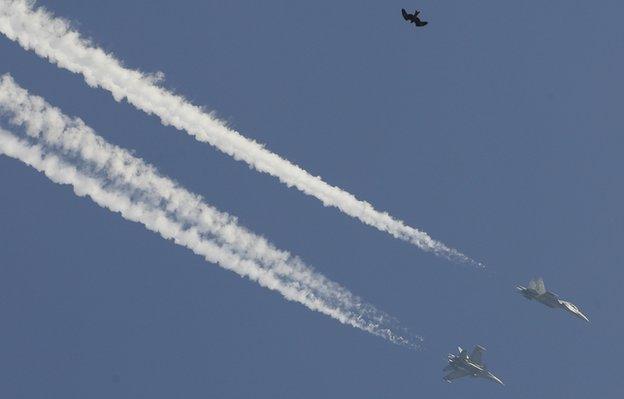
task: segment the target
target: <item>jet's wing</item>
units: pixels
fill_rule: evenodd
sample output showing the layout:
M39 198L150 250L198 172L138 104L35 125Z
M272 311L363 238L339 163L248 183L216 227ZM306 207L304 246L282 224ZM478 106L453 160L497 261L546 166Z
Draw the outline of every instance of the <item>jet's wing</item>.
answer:
M469 373L463 370L459 369L456 370L455 370L443 377L443 380L450 383L452 381L456 379L464 377L470 374Z
M480 365L482 365L482 356L484 351L485 353L485 348L481 347L482 346L476 345L469 357L469 360L474 363Z

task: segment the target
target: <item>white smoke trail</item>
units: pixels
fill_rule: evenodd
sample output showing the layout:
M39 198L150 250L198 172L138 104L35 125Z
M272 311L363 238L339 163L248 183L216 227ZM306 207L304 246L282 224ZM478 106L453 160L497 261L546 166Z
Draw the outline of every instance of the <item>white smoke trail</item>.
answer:
M61 67L73 72L82 74L88 84L93 87L100 87L111 92L116 101L124 99L146 113L158 116L164 125L171 125L192 135L199 141L209 143L235 159L244 161L257 170L274 176L288 186L294 186L301 191L318 199L326 206L333 206L365 223L426 250L455 261L463 262L479 266L483 265L440 242L432 239L429 235L410 226L384 212L378 211L370 204L337 187L331 186L317 176L313 176L301 168L271 152L256 142L246 138L184 98L157 86L157 78L123 67L120 61L83 39L78 32L71 30L67 21L55 17L41 8L34 10L32 1L20 0L0 0L0 32L26 49L31 50Z
M123 149L108 143L98 136L79 119L67 117L57 108L51 106L40 97L31 95L24 89L18 86L9 75L0 76L0 111L7 114L14 125L23 125L28 135L34 138L41 139L47 144L81 161L83 169L89 169L93 173L106 177L107 183L131 193L133 200L146 202L152 206L160 206L182 223L195 225L200 233L209 235L224 245L230 246L237 254L258 261L287 278L294 274L294 278L305 281L319 290L325 290L330 283L309 275L307 267L301 265L301 261L285 252L275 248L264 239L253 234L236 224L236 219L205 204L201 198L180 187L172 181L159 175L155 170ZM333 295L338 291L329 289L329 294Z
M172 181L157 174L156 170L122 149L107 143L79 120L69 118L39 97L31 96L15 84L7 74L0 81L0 111L10 116L13 124L24 125L28 139L38 144L31 144L0 128L0 152L24 162L47 175L53 182L72 185L78 195L91 197L98 205L119 213L126 219L141 223L149 229L190 249L207 260L256 281L263 286L279 292L289 300L295 301L347 324L384 338L394 343L416 348L421 339L412 336L399 327L395 320L352 294L348 290L329 280L286 252L277 250L268 242L236 224L235 219L205 204L202 198L185 190ZM192 222L196 216L200 223Z

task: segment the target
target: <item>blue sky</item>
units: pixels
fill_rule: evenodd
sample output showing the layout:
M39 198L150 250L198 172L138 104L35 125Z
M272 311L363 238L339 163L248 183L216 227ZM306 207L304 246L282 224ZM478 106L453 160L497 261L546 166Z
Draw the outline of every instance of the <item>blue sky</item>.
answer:
M246 136L265 143L271 150L488 265L486 272L450 263L366 226L196 141L100 91L87 87L81 77L57 68L0 36L0 73L10 72L19 84L86 122L109 141L129 149L217 207L239 217L240 223L306 260L324 274L401 320L404 326L425 338L423 350L417 352L398 347L308 310L212 264L85 200L14 160L0 156L0 312L3 321L0 331L0 390L6 397L230 397L454 397L458 395L493 397L618 398L624 393L619 374L623 346L621 244L624 234L623 199L622 81L624 33L621 2L495 2L425 1L415 4L393 1L328 2L248 1L121 1L39 1L134 69L165 72L165 86L212 110ZM486 362L508 385L503 388L483 381L463 380L449 386L441 381L446 354L458 346L487 346ZM589 324L522 299L513 286L540 275L551 289L581 306L591 320ZM420 8L430 25L417 31L401 21L400 8Z

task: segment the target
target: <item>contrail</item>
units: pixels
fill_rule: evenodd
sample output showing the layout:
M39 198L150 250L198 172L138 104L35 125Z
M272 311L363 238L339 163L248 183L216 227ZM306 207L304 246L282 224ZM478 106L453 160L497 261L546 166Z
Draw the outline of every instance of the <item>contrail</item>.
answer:
M31 95L24 89L18 86L9 75L0 76L0 112L7 114L14 125L24 126L27 134L40 140L69 156L80 160L84 169L106 177L109 186L121 187L132 194L133 199L146 202L153 206L162 206L181 223L192 223L202 233L208 234L223 244L234 247L235 251L242 256L250 257L275 270L290 274L297 273L296 278L305 280L310 284L318 283L318 279L311 278L303 266L303 271L293 267L301 262L284 251L277 250L264 239L253 234L236 224L236 219L205 204L200 196L193 195L170 180L161 176L151 167L125 150L107 143L79 119L66 116L57 108L51 106L40 97ZM328 285L323 282L315 287L321 291Z
M78 119L69 118L40 98L29 94L14 83L10 76L4 75L0 80L0 112L9 117L12 124L23 127L27 137L21 139L0 127L0 153L19 160L42 172L56 183L71 185L78 196L88 196L100 206L121 214L125 219L137 222L212 262L280 293L287 299L329 316L343 323L382 337L393 343L414 348L422 341L399 326L397 321L328 279L285 251L280 251L264 239L239 226L234 218L207 205L201 197L190 193L171 180L159 175L155 168L134 157L127 151L108 143Z
M110 91L117 102L125 99L137 108L147 113L156 115L164 125L170 125L193 136L199 141L208 143L236 159L247 163L256 170L275 176L284 184L295 187L304 193L317 198L326 206L336 207L344 213L395 237L409 242L423 249L452 260L481 267L482 264L432 238L426 233L409 226L385 212L377 211L372 205L337 187L332 186L296 165L270 151L260 144L227 127L223 122L191 103L182 96L176 95L157 85L158 76L147 75L139 71L125 68L119 60L87 41L64 20L56 17L41 8L34 10L32 1L20 0L0 0L0 32L23 47L72 72L82 74L88 85Z

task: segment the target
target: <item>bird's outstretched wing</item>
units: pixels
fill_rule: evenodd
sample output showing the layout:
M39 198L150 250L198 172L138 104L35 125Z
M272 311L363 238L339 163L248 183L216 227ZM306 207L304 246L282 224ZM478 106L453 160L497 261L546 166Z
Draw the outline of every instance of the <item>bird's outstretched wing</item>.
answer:
M404 8L403 10L402 8L402 14L403 18L407 21L411 21L410 17L411 17Z

